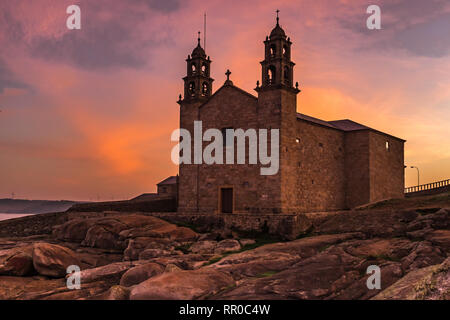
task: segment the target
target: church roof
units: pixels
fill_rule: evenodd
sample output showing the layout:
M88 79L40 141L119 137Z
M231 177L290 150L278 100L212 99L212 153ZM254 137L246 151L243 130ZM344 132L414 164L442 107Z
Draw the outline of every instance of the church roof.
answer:
M331 121L326 121L306 115L305 114L297 113L297 119L306 121L323 126L334 129L342 131L347 132L362 130L368 130L382 134L402 141L407 141L405 140L391 135L366 126L351 120L347 119Z
M335 129L339 129L337 128L328 122L323 120L306 115L305 114L297 113L297 119L303 120L317 124Z
M196 48L194 48L194 49L191 56L194 58L196 57L200 57L205 58L206 56L206 54L204 50L201 46L199 42Z
M175 176L171 176L167 178L157 184L158 185L167 185L176 184L177 182L177 177Z
M279 24L277 22L277 24L273 30L271 31L270 38L279 37L286 37L285 31L281 28Z
M240 88L233 85L231 81L225 81L224 85L223 85L217 90L214 93L208 100L201 105L200 106L199 108L201 108L206 104L214 97L225 88L230 88L235 90L255 100L259 99L255 96Z
M371 128L348 119L343 119L345 120L328 121L328 123L341 130L345 131L349 131L362 130L371 129Z

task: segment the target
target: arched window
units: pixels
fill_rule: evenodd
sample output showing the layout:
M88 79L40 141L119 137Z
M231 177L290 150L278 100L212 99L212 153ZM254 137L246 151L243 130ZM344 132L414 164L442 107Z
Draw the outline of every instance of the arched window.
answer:
M274 44L272 44L269 49L269 52L271 57L275 57L276 53L276 45Z
M192 96L196 95L195 94L195 84L194 82L190 82L189 85L189 89L188 87L189 93Z
M208 84L205 82L203 82L202 87L202 94L203 96L207 96L208 95L209 87L208 89Z
M273 84L275 81L276 68L272 65L270 67L269 65L268 72L268 84Z
M204 63L202 66L202 73L206 75L207 73L207 69L208 71L207 67L206 63L205 65Z
M290 80L290 70L288 66L285 66L284 69L284 79L285 83L289 85L291 81Z
M196 70L197 68L194 62L193 64L192 62L191 67L192 73L196 73Z

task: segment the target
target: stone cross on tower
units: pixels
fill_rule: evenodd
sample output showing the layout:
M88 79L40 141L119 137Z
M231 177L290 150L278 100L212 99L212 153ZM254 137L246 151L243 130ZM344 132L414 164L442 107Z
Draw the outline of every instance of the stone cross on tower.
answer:
M230 70L228 68L226 73L225 73L227 77L227 81L231 80L229 78L229 77L231 74Z
M227 71L225 74L227 76L227 80L225 81L225 85L233 85L233 83L230 79L231 72L228 68Z

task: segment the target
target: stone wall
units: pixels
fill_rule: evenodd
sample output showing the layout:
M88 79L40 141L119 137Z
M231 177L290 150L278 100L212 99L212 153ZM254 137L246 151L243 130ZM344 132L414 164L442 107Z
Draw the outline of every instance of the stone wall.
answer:
M249 233L249 232L265 234L276 237L288 240L292 240L302 235L307 233L311 230L312 220L303 214L211 214L206 214L154 213L146 213L149 215L155 216L173 223L184 224L195 227L196 230L203 233L208 232L228 230L232 231Z
M295 212L309 212L341 209L345 207L345 166L344 133L338 130L318 125L302 120L298 120L297 125L297 136L293 136L290 140L291 152L297 154L294 164L297 167L293 170L292 175L296 176L297 183L286 185L286 190L295 195L296 201ZM299 139L298 144L294 139Z
M370 202L394 198L404 198L404 141L378 132L370 131L369 136L370 156L369 160L370 168ZM358 190L352 190L353 194ZM386 145L388 142L388 148Z
M369 130L360 130L345 133L345 168L346 182L345 186L346 198L346 207L352 208L370 202L370 187L369 164Z
M180 164L179 167L178 206L178 210L184 211L197 212L198 204L197 190L198 186L197 182L198 170L198 165L190 164ZM191 138L193 135L194 121L198 120L198 109L201 103L200 102L194 103L182 102L180 106L180 128L185 129L191 132ZM191 151L191 155L193 155L193 143L191 142L192 146Z
M107 211L128 212L171 212L177 210L177 206L176 199L170 196L165 197L163 196L158 196L157 198L149 200L128 200L122 201L100 202L85 203L73 205L68 211L73 212L103 212Z
M193 138L193 128L195 119L202 121L202 132L211 129L280 129L280 165L278 175L261 176L261 164L249 164L248 145L246 147L246 164L226 164L216 165L200 164L180 165L178 213L201 213L216 214L220 212L220 190L224 187L233 187L233 213L287 214L339 210L351 208L371 202L384 199L403 197L404 178L403 161L403 141L385 134L366 129L351 131L344 131L303 119L297 119L296 106L296 93L285 89L273 90L260 90L257 98L232 85L229 81L222 87L204 104L181 104L181 113L180 126L190 131ZM202 151L211 142L203 142ZM389 142L390 149L386 150L386 141Z
M223 160L224 164L219 165L213 164L212 165L204 164L200 166L199 175L199 208L200 212L212 213L218 213L219 207L220 187L232 187L234 194L234 212L248 212L254 209L258 204L258 193L259 165L255 164L249 164L248 151L248 143L246 147L246 164L236 164L237 155L236 140L234 146L235 153L234 158L234 164L225 164L226 157L223 153ZM216 129L221 130L227 128L248 130L249 128L254 129L258 128L256 98L230 85L226 85L219 90L210 100L207 104L201 107L199 118L202 122L203 126L203 132L209 129ZM203 142L203 148L210 144L210 142Z

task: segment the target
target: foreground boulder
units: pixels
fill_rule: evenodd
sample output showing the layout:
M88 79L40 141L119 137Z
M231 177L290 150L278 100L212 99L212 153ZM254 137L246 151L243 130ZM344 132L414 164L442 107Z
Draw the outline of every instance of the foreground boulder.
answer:
M31 274L34 272L33 263L33 246L25 246L6 250L0 251L0 275L21 276L26 276Z
M51 277L60 278L66 275L67 268L72 265L80 266L81 264L76 255L73 251L67 248L57 245L50 244L46 243L35 243L33 249L33 264L34 268L39 274Z
M99 267L90 269L85 269L76 274L80 277L82 283L87 283L99 281L108 280L112 282L118 282L123 274L128 270L136 265L130 262L118 262Z
M139 266L137 266L128 270L122 277L120 281L120 285L125 287L129 287L143 282L150 278L163 273L165 269L161 265L154 263L150 263Z
M35 243L34 245L30 245L18 247L2 251L0 251L0 275L23 276L29 276L37 273L41 275L57 278L65 277L67 268L72 265L82 266L81 261L77 258L77 254L68 248L57 245L46 243Z
M150 279L138 285L131 290L130 300L189 300L203 298L209 295L218 293L220 291L235 285L234 281L228 274L212 269L199 269L192 271L178 271L166 273Z

